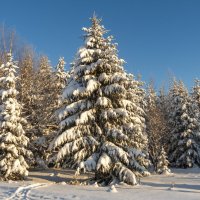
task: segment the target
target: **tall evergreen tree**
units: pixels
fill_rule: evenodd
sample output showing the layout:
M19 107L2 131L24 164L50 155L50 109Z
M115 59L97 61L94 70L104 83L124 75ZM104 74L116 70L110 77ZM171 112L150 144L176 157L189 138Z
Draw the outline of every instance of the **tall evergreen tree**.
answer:
M1 178L5 180L10 179L14 180L21 179L28 175L28 165L24 157L31 157L31 152L26 149L29 139L25 135L25 133L22 126L26 123L25 119L21 117L21 111L22 107L17 100L17 96L18 92L15 87L17 78L15 75L17 67L13 61L12 55L9 52L7 55L7 64L2 64L0 70L4 71L3 72L4 76L0 78L1 89L0 94L2 102L0 109L0 172Z
M137 184L136 176L148 175L146 168L149 162L146 156L147 138L145 132L145 126L144 111L141 106L141 99L143 96L143 90L139 87L140 83L124 72L123 65L124 61L118 58L116 44L112 43L112 37L103 37L107 30L100 24L100 20L94 17L91 20L93 25L89 28L82 28L86 33L84 36L84 46L79 49L73 67L73 72L71 80L63 92L64 106L60 108L59 117L60 122L58 135L50 145L50 149L59 151L52 159L56 163L65 166L77 167L77 173L84 171L94 171L96 180L107 182L112 181L114 177L129 184Z
M172 128L171 130L171 134L169 154L169 159L172 165L179 167L193 167L195 164L200 165L200 148L198 140L199 140L199 126L198 121L195 116L192 109L191 102L188 92L183 83L174 81L173 85L169 93L170 102L169 113L169 122Z

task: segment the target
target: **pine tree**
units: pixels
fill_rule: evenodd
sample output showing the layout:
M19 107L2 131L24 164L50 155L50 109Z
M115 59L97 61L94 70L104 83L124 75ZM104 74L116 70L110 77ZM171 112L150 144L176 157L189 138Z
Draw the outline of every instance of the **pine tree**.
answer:
M26 161L25 162L25 157L30 159L31 152L26 149L29 139L25 135L25 133L22 126L26 123L25 119L21 117L21 111L22 107L17 100L17 96L18 92L15 87L17 78L15 75L17 67L13 61L12 55L9 52L7 55L7 64L2 64L0 69L3 71L4 76L0 78L1 88L1 93L0 91L2 103L0 113L0 171L2 179L6 180L10 179L14 180L21 179L28 175L28 165Z
M174 81L174 83L169 93L170 102L169 115L169 122L172 128L170 133L171 137L170 141L169 158L170 162L173 166L180 167L193 167L195 164L200 165L200 156L199 135L199 126L198 121L195 116L193 112L191 104L191 100L188 94L188 92L183 83Z
M93 16L91 28L82 28L86 33L84 36L84 46L79 49L73 67L73 73L70 81L63 93L63 97L65 105L60 108L59 117L60 122L58 135L50 145L50 149L59 152L50 160L62 166L76 167L78 173L82 171L91 171L95 172L95 179L107 183L116 178L129 184L137 184L136 176L148 175L146 168L149 162L146 157L147 139L145 132L145 126L144 111L141 106L141 99L143 96L143 90L139 87L140 83L124 72L123 65L124 61L118 58L116 44L112 43L112 37L104 37L106 31L97 18Z
M167 159L166 153L163 147L162 148L160 154L158 158L157 168L157 172L160 174L170 174L171 172L172 171L168 168L169 162Z

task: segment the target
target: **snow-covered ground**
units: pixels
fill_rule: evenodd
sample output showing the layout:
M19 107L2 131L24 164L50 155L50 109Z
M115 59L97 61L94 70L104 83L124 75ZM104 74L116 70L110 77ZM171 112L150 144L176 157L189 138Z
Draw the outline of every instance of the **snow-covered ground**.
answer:
M44 199L48 200L48 199L85 200L101 200L105 199L116 200L122 199L131 200L170 200L177 199L186 200L190 200L200 199L200 168L194 168L192 169L172 169L173 174L169 176L161 175L153 175L141 179L141 185L135 186L134 187L126 185L117 185L113 188L107 187L99 187L95 184L90 186L70 185L66 184L65 181L69 181L73 176L73 170L57 170L35 171L31 172L28 180L19 182L0 182L0 199ZM79 177L81 179L85 179L90 177L90 173L88 175Z

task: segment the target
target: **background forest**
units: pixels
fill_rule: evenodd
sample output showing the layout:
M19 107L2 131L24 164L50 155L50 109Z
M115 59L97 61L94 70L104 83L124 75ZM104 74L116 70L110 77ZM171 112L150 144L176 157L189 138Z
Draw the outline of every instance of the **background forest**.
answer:
M107 36L107 31L101 24L101 20L94 16L91 20L91 27L83 28L84 34L84 41L70 66L66 68L66 63L63 57L59 58L57 66L51 66L50 59L45 55L39 55L28 45L20 41L13 31L1 27L0 50L0 87L1 91L0 122L1 127L0 138L0 170L2 179L22 179L29 174L27 168L46 168L50 167L75 168L77 174L87 171L93 171L95 180L103 184L111 183L116 179L133 185L137 184L139 177L146 176L153 171L157 173L170 173L168 165L172 167L188 168L200 165L200 81L195 79L193 87L189 92L183 81L171 77L169 88L165 88L161 85L155 90L153 82L144 84L142 77L138 77L126 72L123 66L125 61L118 57L117 44L113 42L113 36Z

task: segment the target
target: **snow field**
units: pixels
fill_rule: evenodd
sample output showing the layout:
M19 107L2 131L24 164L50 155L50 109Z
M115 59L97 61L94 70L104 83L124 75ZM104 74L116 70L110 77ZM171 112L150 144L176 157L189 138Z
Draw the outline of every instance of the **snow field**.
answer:
M121 199L131 200L135 199L140 200L166 200L170 199L177 200L175 199L188 200L199 200L200 194L200 168L195 168L191 169L172 169L173 174L169 175L152 175L141 179L141 185L131 186L124 184L117 184L112 186L102 187L97 187L97 184L82 186L78 185L74 185L64 184L62 180L62 175L60 175L60 179L56 178L60 171L57 173L52 178L51 173L35 172L30 172L31 180L15 182L10 181L8 182L0 182L0 199L10 200L11 199L18 200L29 199L27 200L45 199L50 200L50 199L73 200L104 200L108 199L113 200L123 200ZM73 174L71 170L71 174L67 176L73 178ZM49 180L41 180L47 178L47 173L49 176ZM55 183L54 180L60 182ZM70 174L70 171L66 172ZM38 181L37 183L34 181Z

